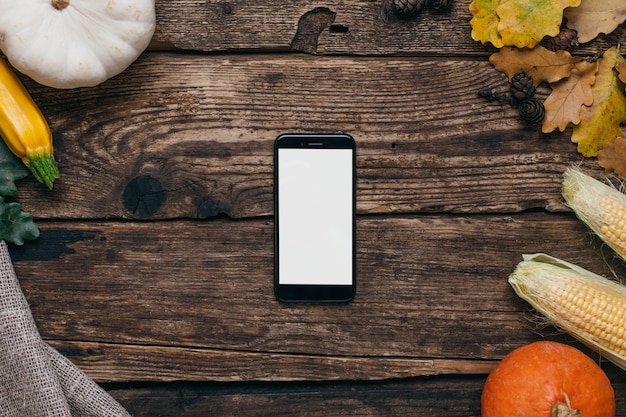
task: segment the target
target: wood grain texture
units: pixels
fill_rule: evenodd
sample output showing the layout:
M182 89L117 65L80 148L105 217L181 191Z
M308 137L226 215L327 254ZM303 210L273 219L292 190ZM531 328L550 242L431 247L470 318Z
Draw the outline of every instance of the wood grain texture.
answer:
M373 384L369 383L293 384L270 384L234 386L215 385L203 386L181 384L169 386L158 386L128 390L112 390L112 395L129 409L135 417L159 416L166 417L203 417L207 415L253 417L272 416L327 416L331 417L348 416L370 417L374 416L389 417L413 415L439 417L480 417L480 398L484 377L430 377ZM614 385L617 399L617 410L624 410L626 406L626 382L618 380Z
M457 416L480 416L480 393L483 383L482 378L449 379L429 378L377 384L349 383L315 384L279 384L245 385L235 390L230 386L211 386L176 385L169 387L158 386L145 389L123 390L113 390L112 394L137 417L156 416L197 417L210 415L227 416L344 416L399 416L414 415L446 417Z
M93 89L59 92L32 85L33 94L50 118L62 176L51 193L32 181L21 184L20 202L38 219L57 218L73 219L132 218L138 219L207 218L222 215L238 218L272 215L272 140L284 132L350 132L357 140L358 213L382 213L451 212L455 213L516 212L537 208L562 211L560 191L561 173L569 166L582 160L570 140L571 130L562 134L544 135L537 128L524 125L513 107L489 102L477 96L477 91L486 86L506 89L506 82L487 63L409 58L380 59L332 57L252 56L208 57L150 53L120 77Z
M394 55L453 56L471 58L478 56L484 57L497 50L491 46L474 41L471 36L471 14L468 7L472 0L453 0L448 10L439 13L426 9L418 15L410 18L401 18L394 14L390 0L331 0L322 2L311 0L292 2L274 2L270 0L213 0L200 2L187 0L168 1L161 0L156 2L158 24L152 47L156 49L174 49L213 52L292 51L331 55ZM624 40L624 28L620 27L610 35L604 36L579 48L579 53L592 55Z
M135 416L396 416L478 417L482 383L497 361L517 346L545 337L581 347L544 323L515 295L506 280L523 253L546 252L602 274L626 276L626 270L561 203L561 173L574 163L598 178L602 174L594 160L583 161L570 140L571 131L546 135L520 121L515 108L480 98L479 89L507 90L507 80L486 61L495 49L471 40L469 0L454 0L449 11L401 19L391 13L389 0L308 0L289 2L237 0L156 0L157 28L150 49L122 74L94 88L55 91L21 77L51 124L61 176L51 193L31 179L20 181L17 199L33 215L43 231L39 240L10 250L17 274L43 338L102 384ZM276 136L288 132L346 132L357 138L358 286L355 302L346 306L279 304L273 296L272 145ZM625 40L624 24L615 32L580 47L577 54L592 55ZM615 366L602 362L616 390L619 414L626 408L626 378Z
M528 306L516 297L506 280L523 253L546 252L604 274L621 268L603 259L602 247L595 248L581 223L568 214L527 213L509 217L500 215L464 216L442 215L363 217L357 221L358 247L357 261L358 293L354 303L343 307L328 305L284 305L275 300L273 294L272 222L268 220L137 222L46 223L40 239L32 245L11 249L16 270L43 337L64 348L64 343L104 343L109 353L95 354L98 378L120 381L142 379L140 365L154 371L171 358L173 367L153 379L196 379L201 375L193 369L194 357L208 380L370 379L457 371L445 361L477 361L474 366L485 368L481 361L498 360L515 347L539 338L529 319ZM89 365L90 349L81 349L78 360ZM304 371L301 365L306 357L318 365ZM261 373L241 370L257 367L261 361L265 368Z
M439 375L473 375L486 374L492 370L496 362L487 360L444 359L315 355L292 355L288 353L273 353L234 351L200 348L128 345L87 342L72 342L55 340L49 343L71 360L93 379L101 383L120 382L172 382L179 381L202 382L232 382L269 381L274 382L355 380L372 381Z

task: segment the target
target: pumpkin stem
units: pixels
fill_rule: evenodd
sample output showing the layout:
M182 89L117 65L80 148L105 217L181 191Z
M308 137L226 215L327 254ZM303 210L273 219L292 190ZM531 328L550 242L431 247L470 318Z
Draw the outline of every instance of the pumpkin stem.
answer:
M564 391L563 395L565 396L565 403L561 402L557 402L552 406L551 411L551 417L579 417L583 414L578 410L572 409L568 395Z
M54 8L58 10L62 10L70 5L70 0L51 0L51 3Z

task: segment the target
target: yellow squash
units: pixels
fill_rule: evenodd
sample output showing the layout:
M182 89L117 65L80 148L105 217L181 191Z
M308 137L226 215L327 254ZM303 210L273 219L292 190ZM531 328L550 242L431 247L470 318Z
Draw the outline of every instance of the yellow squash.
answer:
M34 102L26 89L6 61L0 58L0 135L8 147L16 156L20 158L33 174L37 180L45 184L48 188L52 189L53 181L59 177L58 167L53 155L52 135L48 124L40 110Z

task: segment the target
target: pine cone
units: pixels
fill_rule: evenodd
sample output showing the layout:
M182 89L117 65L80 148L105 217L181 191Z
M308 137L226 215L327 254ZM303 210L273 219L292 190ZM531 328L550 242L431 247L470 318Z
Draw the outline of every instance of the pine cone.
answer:
M394 9L397 14L408 15L416 13L421 10L426 2L426 0L393 0Z
M577 31L566 27L562 27L560 33L554 37L548 38L541 43L545 48L552 51L565 50L569 51L573 49L579 45L577 35Z
M447 9L450 5L452 1L453 0L431 0L430 7L435 10L440 10Z
M498 92L491 89L486 88L478 91L478 96L487 100L490 102L494 101L498 101L502 104L511 104L511 98L508 92Z
M531 124L535 124L540 123L543 119L545 115L545 108L542 102L535 98L529 98L520 102L518 106L519 113L521 117L526 123Z
M512 95L514 99L521 102L521 101L534 96L536 89L533 80L531 76L524 72L514 74L510 81L510 90Z

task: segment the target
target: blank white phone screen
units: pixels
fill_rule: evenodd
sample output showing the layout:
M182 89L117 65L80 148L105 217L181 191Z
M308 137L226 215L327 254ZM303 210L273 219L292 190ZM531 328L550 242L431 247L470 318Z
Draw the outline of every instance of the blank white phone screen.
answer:
M296 285L351 285L353 273L353 151L349 149L300 149L288 148L278 150L278 216L279 284Z

